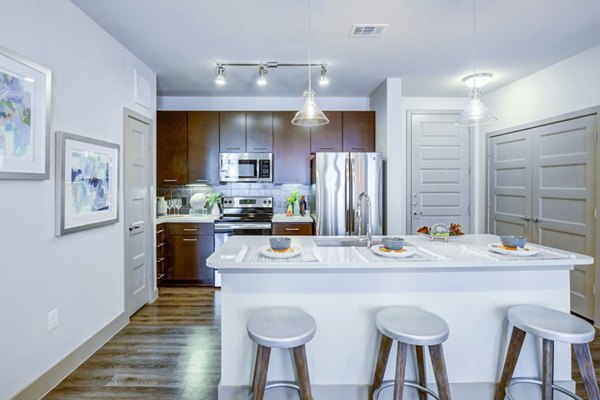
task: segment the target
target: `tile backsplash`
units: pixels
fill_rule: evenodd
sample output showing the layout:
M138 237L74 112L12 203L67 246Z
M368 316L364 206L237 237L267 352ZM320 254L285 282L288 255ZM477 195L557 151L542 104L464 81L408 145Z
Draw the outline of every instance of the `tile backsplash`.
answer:
M180 213L188 213L189 209L189 200L192 195L196 193L206 193L217 192L226 197L231 196L272 196L274 201L274 213L285 213L287 206L286 200L292 191L298 191L300 196L304 194L308 207L310 207L310 185L278 185L270 183L228 183L224 184L211 186L189 186L183 185L179 186L167 185L158 186L157 191L157 196L164 196L167 200L173 198L186 198L185 202L186 206L180 209Z

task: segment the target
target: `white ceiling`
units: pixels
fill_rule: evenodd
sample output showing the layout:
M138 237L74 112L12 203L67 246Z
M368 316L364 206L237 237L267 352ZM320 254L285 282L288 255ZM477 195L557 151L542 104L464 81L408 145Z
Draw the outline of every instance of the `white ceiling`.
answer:
M214 85L214 67L217 62L256 62L307 63L307 0L71 0L81 9L135 54L158 74L159 95L190 96L299 96L307 85L307 70L299 68L270 69L268 86L260 87L255 82L259 69L244 67L228 67L226 86ZM315 87L318 96L367 96L387 77L402 77L403 96L461 96L467 93L460 79L472 72L472 0L312 0L313 62L327 62L331 83L327 88ZM600 43L600 0L478 0L478 70L495 73L495 79L484 91L490 91ZM349 33L352 23L383 23L389 25L382 38L350 38ZM315 67L312 77L317 78L320 71Z

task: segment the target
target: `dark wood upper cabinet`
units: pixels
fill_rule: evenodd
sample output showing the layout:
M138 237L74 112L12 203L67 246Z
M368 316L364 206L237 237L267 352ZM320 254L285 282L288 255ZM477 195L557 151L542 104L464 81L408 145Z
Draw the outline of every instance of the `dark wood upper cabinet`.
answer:
M182 111L159 111L157 114L157 184L177 184L181 185L187 183L187 113Z
M219 112L211 112L195 111L193 112L188 112L188 121L187 148L188 170L187 183L192 184L219 184Z
M272 183L281 184L310 184L310 129L307 127L292 125L291 122L296 112L273 112L273 119L274 145L273 160L274 178Z
M342 112L330 111L324 112L330 121L328 124L312 127L311 128L310 136L311 146L311 153L322 152L342 152Z
M273 152L273 112L246 112L246 152L264 152L269 153Z
M220 112L220 152L225 153L242 153L246 152L246 112Z
M342 122L343 140L343 151L348 152L370 152L375 151L375 113L371 111L354 111L350 112L343 112Z

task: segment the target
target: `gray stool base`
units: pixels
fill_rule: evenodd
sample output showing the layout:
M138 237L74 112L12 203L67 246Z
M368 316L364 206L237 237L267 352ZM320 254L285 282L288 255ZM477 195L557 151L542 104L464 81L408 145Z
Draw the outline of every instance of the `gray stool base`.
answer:
M529 378L513 378L510 382L506 388L505 393L507 400L517 400L511 392L511 386L519 384L535 384L541 386L543 385L543 381ZM576 400L583 400L583 399L570 391L564 388L557 385L552 384L552 389L562 393Z
M300 386L294 382L280 381L269 382L265 387L265 392L270 389L282 387L285 387L295 389L300 395ZM251 392L249 395L247 400L253 400L255 397L254 392Z
M426 393L430 396L437 400L439 400L438 394L434 392L428 388L422 386L415 382L405 381L404 386L412 387L418 390ZM387 387L394 386L395 382L394 380L385 381L374 391L372 400L377 400L381 391Z

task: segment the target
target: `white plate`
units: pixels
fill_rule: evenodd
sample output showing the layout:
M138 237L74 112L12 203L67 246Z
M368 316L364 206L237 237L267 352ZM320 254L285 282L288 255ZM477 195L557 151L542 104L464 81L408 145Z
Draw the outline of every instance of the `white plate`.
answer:
M384 257L397 258L405 258L410 257L416 253L416 248L408 246L404 246L401 252L393 251L383 251L379 248L384 246L377 244L379 245L374 245L370 248L372 252L376 254Z
M515 250L507 250L503 248L501 243L492 243L488 245L490 251L506 255L512 255L520 257L528 257L533 256L539 253L539 249L528 245L524 248L518 248Z
M450 235L446 236L438 235L434 235L422 233L417 233L417 235L425 237L432 241L437 240L446 241L459 238L464 236L464 234L462 235Z
M268 246L263 246L259 248L260 254L267 257L277 259L285 259L294 257L298 256L302 252L302 248L294 247L296 246L291 246L285 253L281 253L274 251L271 247L267 245Z

